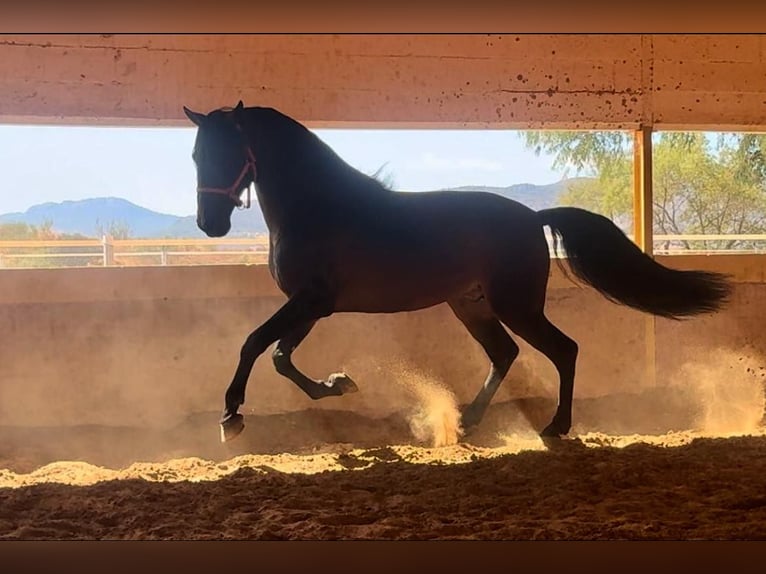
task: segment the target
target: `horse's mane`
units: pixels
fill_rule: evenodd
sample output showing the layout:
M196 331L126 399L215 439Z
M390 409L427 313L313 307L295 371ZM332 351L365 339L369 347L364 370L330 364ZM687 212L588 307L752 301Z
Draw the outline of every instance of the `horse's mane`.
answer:
M360 187L366 190L392 192L391 188L379 178L379 171L372 175L366 174L355 168L342 159L334 150L313 132L299 122L273 108L261 107L250 107L243 110L247 114L257 117L257 121L268 128L277 129L296 146L301 155L320 164L323 170L348 182L349 187L358 191ZM225 107L214 111L213 114L227 114L235 109Z

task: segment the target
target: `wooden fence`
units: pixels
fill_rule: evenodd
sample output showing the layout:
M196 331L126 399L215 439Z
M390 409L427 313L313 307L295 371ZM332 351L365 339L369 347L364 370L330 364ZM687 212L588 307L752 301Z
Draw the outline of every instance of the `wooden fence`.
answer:
M58 240L24 240L0 241L0 267L43 267L151 265L228 264L234 263L253 264L266 263L268 256L268 236L262 236L241 238L193 239L114 239L108 235L98 239Z
M57 240L10 240L0 241L0 268L32 267L135 266L242 264L263 264L267 262L269 245L267 235L253 237L233 238L165 239L114 239L107 235L99 239ZM663 255L694 254L766 253L766 234L710 235L655 235L653 239L655 248L653 253ZM709 242L727 243L732 241L747 242L747 247L729 249L709 246Z

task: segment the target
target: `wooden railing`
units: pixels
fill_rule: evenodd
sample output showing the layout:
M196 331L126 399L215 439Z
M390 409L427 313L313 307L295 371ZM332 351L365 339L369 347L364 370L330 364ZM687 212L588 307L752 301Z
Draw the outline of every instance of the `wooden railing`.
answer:
M262 264L268 262L268 236L238 238L160 239L114 239L108 236L97 239L57 240L0 240L0 267L6 268L23 267L50 267L164 265L207 265L239 263L244 264ZM709 234L705 235L654 235L655 254L718 254L741 253L766 253L766 234L748 234L732 235ZM743 249L717 249L706 246L703 242L732 240L749 242L756 245Z
M0 267L125 266L129 265L218 264L229 264L233 263L254 264L266 263L268 256L268 236L261 236L244 238L192 239L116 239L105 236L99 239L57 240L22 240L0 241Z

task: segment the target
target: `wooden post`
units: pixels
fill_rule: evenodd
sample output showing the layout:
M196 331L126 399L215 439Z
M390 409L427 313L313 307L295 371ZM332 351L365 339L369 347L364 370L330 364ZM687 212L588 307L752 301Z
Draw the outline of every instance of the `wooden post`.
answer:
M110 234L104 234L102 237L103 263L103 266L113 266L115 262L114 259L114 250L113 239Z
M642 126L634 132L634 219L633 223L635 241L641 250L653 258L653 211L652 131L651 127ZM654 315L647 314L645 318L645 381L652 386L656 386L656 319Z
M642 127L634 132L634 222L633 220L635 242L646 254L653 255L653 203L652 170L652 129L648 127Z

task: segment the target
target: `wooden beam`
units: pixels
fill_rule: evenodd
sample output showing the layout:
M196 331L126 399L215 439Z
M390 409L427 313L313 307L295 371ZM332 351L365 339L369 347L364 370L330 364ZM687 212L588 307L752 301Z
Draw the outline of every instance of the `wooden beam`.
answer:
M634 132L634 233L635 241L644 253L653 257L653 211L652 164L652 128L643 126ZM645 358L645 383L651 386L656 386L656 318L652 315L646 315L644 340Z
M634 233L635 241L642 250L651 256L653 252L653 198L652 175L652 128L643 126L634 132Z

